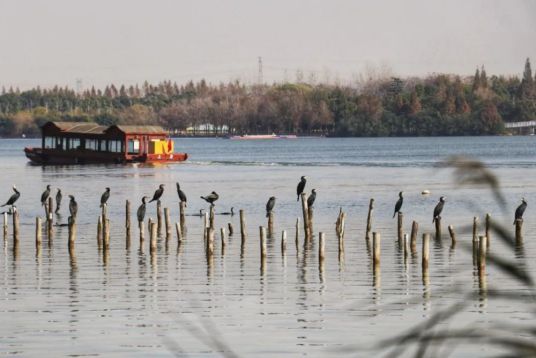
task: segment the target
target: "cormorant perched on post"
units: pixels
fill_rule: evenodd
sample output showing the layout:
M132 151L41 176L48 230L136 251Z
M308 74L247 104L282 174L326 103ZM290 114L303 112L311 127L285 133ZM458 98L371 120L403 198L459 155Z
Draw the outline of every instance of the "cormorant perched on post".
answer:
M277 198L273 196L271 197L270 197L266 205L266 217L269 217L269 215L272 211L275 205L276 199Z
M180 188L180 185L177 181L176 186L178 195L181 202L185 202L185 206L188 206L186 205L187 201L187 198L185 194Z
M78 205L73 195L69 195L70 200L69 207L70 214L72 218L76 218L77 213L78 209Z
M47 184L46 189L42 194L41 197L41 202L43 207L45 205L49 197L51 189L51 186ZM51 207L50 209L52 209Z
M159 187L155 192L152 199L149 202L149 203L160 199L160 198L163 194L164 190L164 184L160 184Z
M143 197L142 198L142 203L139 207L137 211L137 216L138 222L143 222L146 212L146 199L149 197L145 196Z
M62 198L62 193L60 188L57 188L56 199L56 206L55 213L58 213L60 209Z
M316 199L316 189L312 189L311 193L308 198L307 201L308 207L312 207Z
M438 203L434 209L433 218L433 224L436 220L440 215L443 209L445 201L445 197L441 196Z
M200 197L209 203L213 206L215 201L218 200L219 196L214 190L213 192L205 197L202 196Z
M104 193L102 194L101 199L101 203L100 207L102 208L105 204L106 205L108 200L110 196L110 188L108 187L106 187L106 189Z
M403 203L403 191L399 192L399 198L395 205L394 213L393 214L393 219L398 211L399 213ZM435 218L435 213L434 216Z
M525 199L526 198L522 198L522 202L517 208L515 212L515 217L513 225L514 224L515 226L515 222L518 220L523 220L523 216L525 209L526 211L527 203Z
M5 206L9 206L14 207L14 203L18 200L20 196L20 192L17 189L15 185L14 184L12 188L14 192L15 192L2 207Z
M306 184L306 181L307 177L305 176L301 176L301 179L299 183L298 182L297 191L297 202L298 200L299 202L300 196L303 192Z

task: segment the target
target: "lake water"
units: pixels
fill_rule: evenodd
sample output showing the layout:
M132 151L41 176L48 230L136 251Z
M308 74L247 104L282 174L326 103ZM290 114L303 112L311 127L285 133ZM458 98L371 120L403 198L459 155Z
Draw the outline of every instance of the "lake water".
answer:
M0 200L5 201L12 194L11 187L15 183L22 194L17 204L21 222L21 239L17 255L13 255L11 235L5 243L0 260L0 356L163 356L219 356L233 352L240 356L323 357L349 353L354 356L373 356L366 348L407 329L472 293L477 293L452 323L450 327L470 327L477 331L487 330L495 323L523 324L533 322L533 297L517 303L488 297L474 270L472 255L462 244L471 242L471 234L458 232L458 246L451 250L446 226L453 225L457 231L471 224L473 216L482 217L487 212L513 232L513 212L523 196L529 202L524 224L525 238L523 248L514 252L492 237L491 252L517 262L534 275L536 209L536 137L462 137L458 138L299 139L293 140L235 141L220 139L176 139L176 149L190 154L189 162L173 165L105 165L42 167L29 165L22 151L24 146L40 145L38 140L0 140ZM209 264L205 258L201 217L187 216L185 242L178 248L175 232L167 248L161 238L156 256L149 255L148 237L140 251L134 215L143 195L151 195L160 183L167 185L161 205L170 209L173 222L178 220L177 180L188 196L188 215L208 207L199 197L216 190L220 195L215 212L243 209L246 213L248 237L243 257L240 253L239 216L216 215L216 230L231 222L236 230L222 255L217 235L215 256ZM44 215L39 199L47 183L63 189L64 199L59 222L66 223L68 214L68 194L74 194L79 205L77 238L74 258L67 249L67 227L56 227L52 246L44 236L41 252L37 256L34 241L35 217ZM435 166L449 155L468 155L484 161L498 177L506 199L506 211L501 208L486 187L456 187L451 170ZM303 231L297 249L294 242L296 217L301 217L301 206L296 200L296 186L301 175L309 177L305 191L317 189L312 247L303 248ZM394 205L400 191L404 191L404 232L409 232L412 219L420 223L417 254L409 256L406 264L396 242L396 219L392 218ZM433 233L432 210L441 195L448 197L443 214L443 242L432 242L429 281L423 283L421 272L421 232ZM111 189L108 211L111 222L111 249L106 257L97 249L96 232L100 195L108 185ZM373 274L371 254L364 237L369 198L375 198L373 230L382 233L381 273ZM275 236L268 240L268 255L264 269L260 270L259 225L266 225L265 204L270 195L276 196ZM527 289L489 264L485 276L488 289L497 287L512 293L525 293ZM347 213L344 260L339 260L335 223L340 207ZM497 352L491 346L461 345L450 356L486 356ZM124 212L126 199L132 200L132 246L125 249ZM322 267L318 261L317 232L326 232L326 259ZM280 253L281 230L288 231L287 254ZM156 205L149 204L147 217L155 218Z

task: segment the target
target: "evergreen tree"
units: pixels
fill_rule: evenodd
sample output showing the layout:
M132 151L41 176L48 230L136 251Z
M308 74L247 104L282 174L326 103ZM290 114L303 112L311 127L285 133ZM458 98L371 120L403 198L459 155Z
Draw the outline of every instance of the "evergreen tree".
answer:
M481 85L480 80L480 72L478 68L477 68L476 72L474 76L473 82L472 91L475 92L479 89Z
M485 70L484 65L482 65L480 75L480 86L485 89L486 88L488 87L488 82L487 75Z
M532 76L532 72L531 67L530 60L528 57L526 60L523 76L519 90L519 97L522 99L533 98L535 90L534 89L534 80Z

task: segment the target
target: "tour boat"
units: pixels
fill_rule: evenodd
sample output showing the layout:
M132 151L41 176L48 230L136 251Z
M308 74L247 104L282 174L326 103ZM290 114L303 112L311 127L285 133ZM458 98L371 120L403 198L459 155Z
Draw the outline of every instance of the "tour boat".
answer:
M168 133L161 127L155 126L120 125L102 126L94 123L80 122L47 122L41 127L42 135L42 143L41 148L26 147L24 150L26 155L33 163L42 164L69 164L104 163L169 163L185 161L188 157L187 153L174 153L174 142L168 137Z

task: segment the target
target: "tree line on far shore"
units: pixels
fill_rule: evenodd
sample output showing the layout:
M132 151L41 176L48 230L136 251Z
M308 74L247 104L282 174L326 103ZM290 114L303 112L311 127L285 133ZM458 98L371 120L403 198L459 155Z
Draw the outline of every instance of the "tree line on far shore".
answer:
M47 89L37 87L26 91L3 87L0 96L0 136L39 136L39 126L48 121L73 121L94 122L104 125L121 124L160 125L174 133L197 135L208 134L201 129L208 124L213 134L256 134L267 133L338 136L428 136L451 135L488 135L504 133L504 122L536 120L536 80L533 76L530 62L527 58L522 77L488 76L484 67L478 68L474 76L464 78L454 75L436 74L421 78L400 78L396 77L370 78L354 86L310 83L303 82L248 85L238 82L212 85L203 80L180 85L167 81L154 85L146 82L140 86L109 85L104 90L92 88L79 93L69 88L56 87Z

